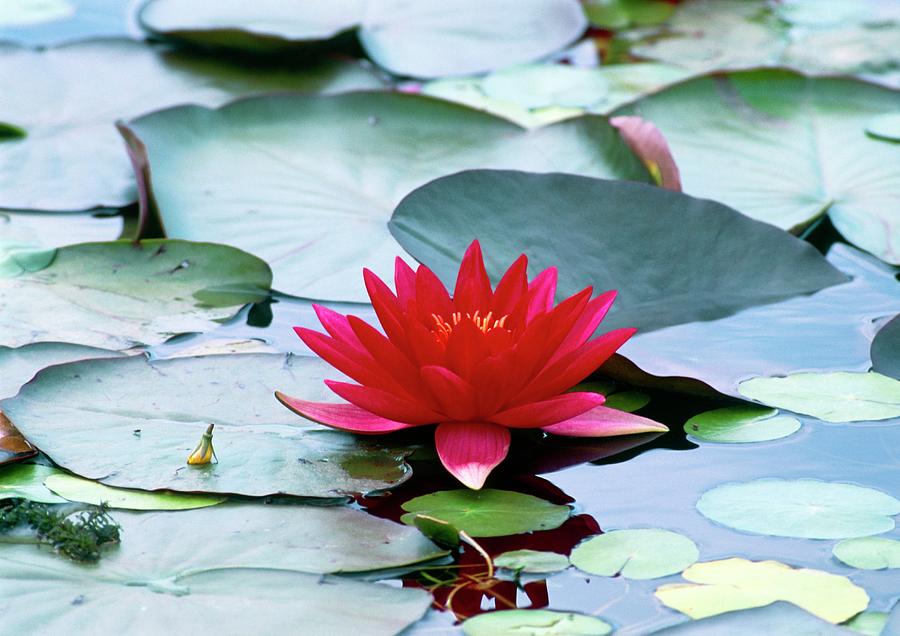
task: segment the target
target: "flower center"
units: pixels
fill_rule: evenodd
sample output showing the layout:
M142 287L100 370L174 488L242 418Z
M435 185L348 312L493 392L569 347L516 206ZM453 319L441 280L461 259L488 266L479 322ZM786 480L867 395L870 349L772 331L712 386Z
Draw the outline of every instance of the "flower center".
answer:
M504 328L508 315L505 315L498 319L494 319L493 312L490 311L482 317L479 310L473 314L458 312L451 314L449 321L434 313L431 315L436 326L432 327L432 332L439 343L446 345L453 331L454 327L459 325L462 320L469 320L481 331L486 334L496 328Z

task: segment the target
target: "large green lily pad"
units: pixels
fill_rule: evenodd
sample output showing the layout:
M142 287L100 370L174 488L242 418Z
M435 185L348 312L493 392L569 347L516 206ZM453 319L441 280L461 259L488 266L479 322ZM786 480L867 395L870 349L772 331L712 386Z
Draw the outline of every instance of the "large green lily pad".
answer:
M190 103L217 105L246 94L289 90L331 92L355 88L378 88L379 82L369 71L352 64L333 64L301 70L271 66L253 66L165 51L140 42L124 40L101 40L76 43L40 51L0 44L0 68L9 90L4 90L0 103L0 122L15 125L26 132L23 138L0 142L0 208L64 211L86 210L100 206L122 207L137 201L134 179L122 141L114 127L113 122L177 104Z
M409 474L401 451L387 450L348 434L324 429L289 412L273 398L276 388L315 401L337 400L323 384L323 377L342 377L319 358L272 354L237 354L151 361L141 357L82 361L48 368L22 389L17 397L0 403L0 407L25 436L59 465L79 475L113 486L141 489L233 493L256 496L278 493L315 497L331 497L386 488L404 481ZM215 425L213 442L219 463L190 466L185 461L210 423Z
M696 545L689 537L665 529L642 528L617 530L590 538L580 544L573 550L570 558L573 565L586 572L604 576L621 576L632 579L654 579L678 573L697 561L700 553Z
M571 43L584 32L587 22L580 3L575 0L494 0L488 3L477 0L452 0L440 2L417 2L413 0L379 0L369 3L359 34L360 41L368 54L376 63L395 74L418 77L436 77L479 73L535 60L555 52Z
M801 423L794 417L777 415L778 410L752 405L741 405L716 409L693 416L684 424L684 429L687 434L700 440L721 443L749 443L779 439L792 434L801 428Z
M879 374L900 380L900 313L879 330L872 342L871 350L872 368Z
M599 618L576 613L541 610L512 609L485 613L467 619L462 626L463 633L467 636L514 636L518 635L539 636L604 636L612 632L612 626Z
M328 97L280 96L241 100L215 111L193 106L171 109L136 120L130 125L147 146L153 175L153 187L167 235L182 238L199 237L235 245L266 259L275 272L275 287L284 293L327 300L368 301L360 272L365 266L389 280L395 257L404 253L386 227L395 205L414 188L443 175L473 167L506 167L537 171L559 170L605 177L650 181L650 175L604 118L588 116L531 131L483 113L421 96L362 92Z
M874 372L864 373L834 372L830 373L800 373L782 377L759 377L746 380L739 385L739 391L744 396L768 405L810 415L829 422L847 422L889 419L900 416L900 381Z
M328 633L394 634L421 616L431 600L424 592L321 576L325 572L347 572L402 566L439 556L443 553L412 529L350 509L297 506L230 505L195 511L171 513L114 513L122 528L122 542L95 567L83 567L31 546L0 545L0 609L4 615L4 628L25 634L37 627L50 633L72 633L89 625L113 632L158 633L178 625L196 632L215 624L226 633L287 632L306 624Z
M403 504L402 508L408 513L400 519L405 523L412 524L416 514L422 514L448 522L473 537L496 537L557 528L570 516L572 510L568 506L555 504L531 495L510 491L491 489L474 490L461 489L449 491L441 491L411 499Z
M698 563L683 571L683 577L693 584L668 584L657 589L655 595L664 604L697 619L737 610L764 606L777 601L788 601L831 623L841 623L868 607L869 598L865 591L845 577L813 569L796 569L776 561L755 562L740 558L731 558L726 560Z
M684 192L722 202L751 217L790 230L800 230L825 213L845 238L889 263L900 264L900 225L896 221L900 173L896 168L897 148L866 135L866 124L875 116L900 109L900 92L852 79L810 78L784 70L756 70L694 79L644 98L622 112L637 114L653 122L664 133L680 171Z
M836 558L850 567L872 570L889 569L895 569L900 568L900 540L879 537L860 537L841 541L834 546L833 553Z
M778 536L823 539L834 539L867 536L887 532L894 528L893 516L900 513L900 501L889 495L874 489L848 484L807 479L792 480L774 479L760 479L755 481L727 483L706 491L698 501L697 508L703 515L716 522L735 529L754 533Z
M13 397L24 384L34 377L37 372L46 367L58 364L91 358L118 357L124 354L113 351L80 345L54 342L40 342L15 348L0 347L0 399Z
M823 620L796 606L785 601L777 601L766 606L724 613L699 620L688 620L677 625L653 632L656 636L706 636L724 634L731 636L759 636L759 634L783 634L793 636L855 636L854 632Z
M278 0L267 0L251 3L234 0L193 2L188 8L177 0L149 0L140 12L141 24L154 34L201 45L258 51L274 51L322 42L357 28L361 45L375 62L396 75L422 77L435 77L483 72L545 57L568 45L584 32L587 22L578 0L495 0L487 4L476 0L448 0L438 3L403 0L344 0L310 4L286 4Z
M463 251L474 238L481 240L489 274L497 279L522 251L528 254L531 273L556 265L560 273L559 297L565 297L591 284L598 290L615 288L620 292L603 328L630 326L645 330L728 315L740 309L814 291L845 280L809 245L763 223L753 221L717 203L642 184L603 180L565 174L540 175L512 171L472 170L433 181L410 194L399 204L389 225L396 238L416 259L432 268L446 284L453 284Z
M178 333L209 330L219 321L232 317L244 304L266 297L272 275L267 265L259 259L228 246L172 240L147 240L139 243L124 241L79 244L60 248L38 263L33 270L0 278L0 345L15 347L37 342L61 341L110 349L125 349L142 344L158 344Z

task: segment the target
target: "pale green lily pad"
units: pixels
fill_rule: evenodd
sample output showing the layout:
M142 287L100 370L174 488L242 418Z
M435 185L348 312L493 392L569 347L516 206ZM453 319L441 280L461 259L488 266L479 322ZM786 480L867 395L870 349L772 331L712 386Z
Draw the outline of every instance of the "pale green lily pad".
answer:
M41 503L66 503L67 500L55 494L44 486L43 482L48 477L62 473L56 469L43 465L18 463L0 467L0 499L20 498Z
M617 410L632 413L641 409L650 403L650 396L641 391L631 390L615 392L608 395L604 405Z
M481 81L481 88L487 97L516 103L527 109L547 108L551 106L586 109L599 105L605 100L609 91L609 85L603 75L595 69L578 67L567 65L547 65L534 65L498 71L487 76Z
M886 612L870 611L864 611L843 624L849 629L865 636L891 636L884 632L890 615Z
M895 112L877 116L871 119L866 125L866 132L875 137L892 141L900 141L900 113Z
M98 505L105 504L112 508L134 510L186 510L213 506L224 502L227 498L200 494L187 494L164 491L154 492L109 487L98 482L63 473L48 475L44 480L44 485L51 491L69 501Z
M314 497L335 497L393 487L409 477L403 450L385 449L376 441L322 428L294 415L277 402L272 393L277 389L313 401L337 401L322 381L326 377L343 377L316 357L269 354L232 354L152 361L139 357L82 361L51 367L38 374L15 398L1 402L0 407L28 440L61 466L80 476L117 487L188 492L231 493L259 496L278 493ZM210 423L215 425L213 443L219 463L189 467L186 460Z
M801 423L796 418L788 416L777 416L778 410L750 405L741 405L712 410L691 417L684 425L685 432L692 437L704 441L722 443L749 443L773 440L789 436L801 428Z
M685 193L719 201L751 217L787 230L800 231L826 212L837 230L850 242L893 264L900 264L900 225L895 217L896 194L900 187L900 171L895 170L897 147L866 135L865 126L873 117L900 109L900 92L849 78L813 78L782 70L769 69L715 75L690 80L644 98L615 114L636 114L653 122L665 136L679 169Z
M561 612L549 610L530 610L516 609L495 611L478 615L468 619L462 625L463 632L468 636L602 636L612 633L612 626L598 618L570 612Z
M85 567L59 558L50 552L27 545L0 545L0 609L4 614L4 629L27 634L36 624L49 633L76 633L88 624L115 633L158 633L171 631L173 624L200 631L213 624L231 633L287 633L306 623L325 633L395 634L423 615L431 599L425 592L325 576L321 573L366 571L376 568L400 567L444 555L415 530L344 507L225 505L197 511L149 513L114 512L114 517L122 526L122 543L105 554L99 566Z
M783 601L777 601L766 606L724 613L699 620L687 620L677 625L652 632L654 636L759 636L763 634L799 636L854 636L847 629L825 621L790 603Z
M550 573L562 571L569 566L569 559L565 555L554 552L525 549L503 552L493 559L496 567L527 573Z
M505 167L536 171L562 171L649 182L650 176L613 127L602 117L584 117L529 132L497 117L418 95L359 92L329 97L287 95L241 100L215 111L189 105L156 113L130 123L147 147L153 178L152 185L168 236L184 238L195 237L236 245L267 260L275 270L275 288L288 294L319 299L368 302L360 271L366 266L389 281L396 256L405 254L386 227L396 204L414 188L443 175L473 167Z
M658 24L667 20L672 14L676 6L664 0L588 0L585 5L585 12L591 24L601 28L615 30L622 29L632 25L645 26Z
M41 342L14 348L0 347L0 399L13 397L25 383L32 379L37 372L46 367L58 364L91 358L120 357L123 353L87 346L53 342Z
M74 43L41 51L0 44L0 64L5 82L15 90L5 90L0 107L0 121L14 124L25 131L24 138L0 142L0 208L63 211L87 210L97 207L123 207L137 201L134 176L114 122L178 104L195 103L215 106L240 96L276 91L334 92L363 88L378 88L382 85L373 72L352 63L331 63L298 71L277 66L228 63L224 59L169 52L137 41L109 39Z
M880 537L860 537L841 541L834 546L833 555L842 562L851 567L869 570L894 569L900 568L900 540Z
M695 619L699 619L731 611L764 606L777 601L787 601L831 623L841 623L868 607L869 598L865 591L845 577L813 569L797 569L775 561L753 562L739 557L717 561L698 563L681 573L691 584L668 584L657 589L655 595L662 603Z
M755 378L741 382L738 388L743 396L770 406L790 410L831 422L845 422L882 420L900 416L900 381L873 372L865 373L834 372L830 373L797 373L785 377Z
M760 479L755 481L727 483L705 492L698 501L697 508L704 516L725 526L747 532L778 536L821 539L838 539L875 535L892 530L895 524L891 517L900 513L900 501L889 495L874 489L848 484L807 479L792 480L774 479Z
M473 537L489 537L504 536L557 528L564 523L571 513L571 508L564 505L557 505L533 496L516 492L492 489L473 490L461 489L450 491L441 491L411 499L401 506L407 513L400 518L405 523L412 524L417 512L448 522Z
M63 19L73 16L76 8L67 0L4 0L0 5L0 27L34 25Z
M572 552L570 559L573 565L586 572L604 576L621 576L632 579L654 579L678 573L697 561L700 555L696 544L686 536L665 529L624 529L609 532L588 539L577 546Z
M58 341L110 349L125 349L144 344L158 344L179 333L210 330L220 321L232 317L244 304L266 298L272 274L266 264L253 256L223 245L154 239L137 244L126 241L80 244L59 248L50 264L43 269L0 280L0 345L15 347L32 343Z

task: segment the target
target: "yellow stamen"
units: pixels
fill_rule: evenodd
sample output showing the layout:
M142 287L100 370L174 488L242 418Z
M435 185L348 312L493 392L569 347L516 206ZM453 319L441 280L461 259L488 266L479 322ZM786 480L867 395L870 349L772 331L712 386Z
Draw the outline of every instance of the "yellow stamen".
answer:
M439 343L446 345L452 332L454 327L458 326L464 318L463 312L453 312L450 316L449 321L440 316L435 313L430 314L435 324L431 331ZM506 329L507 314L496 320L492 311L482 316L479 309L473 314L466 312L465 318L471 321L482 333L486 334L495 329L501 328Z

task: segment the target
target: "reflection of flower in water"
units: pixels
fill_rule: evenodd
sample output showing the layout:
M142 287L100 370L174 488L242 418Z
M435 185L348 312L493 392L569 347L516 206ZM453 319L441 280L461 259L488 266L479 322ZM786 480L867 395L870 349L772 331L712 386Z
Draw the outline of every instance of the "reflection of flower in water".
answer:
M433 595L435 608L452 612L460 620L494 609L512 609L518 607L519 589L529 601L524 607L537 609L549 606L549 597L546 580L534 580L523 582L497 579L491 566L478 551L463 545L452 564L423 569L402 579L404 587L426 588ZM590 516L584 514L571 517L557 529L503 537L476 538L477 543L493 558L505 552L523 549L555 552L567 555L584 538L601 533L600 525ZM398 492L390 496L362 498L358 501L367 511L377 516L397 521L404 512L401 506L406 500L456 485L444 477L447 473L437 473L432 479L409 482ZM498 487L535 496L557 504L572 504L574 500L548 481L536 476L520 476L499 482Z
M493 289L486 271L478 241L472 243L463 258L452 298L437 277L424 265L414 271L398 258L395 273L396 293L367 269L364 274L367 289L385 335L358 318L314 306L327 335L299 327L296 333L316 353L359 384L326 380L329 387L349 403L315 403L275 393L287 407L308 419L354 433L382 434L435 423L435 445L442 465L468 488L480 489L491 471L507 456L511 441L510 429L540 429L558 436L599 437L665 431L667 427L651 420L602 406L604 396L591 392L565 392L600 367L636 330L621 328L591 339L615 299L615 292L606 292L593 299L591 286L554 306L557 278L556 268L548 268L529 281L525 254L515 261Z

